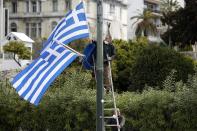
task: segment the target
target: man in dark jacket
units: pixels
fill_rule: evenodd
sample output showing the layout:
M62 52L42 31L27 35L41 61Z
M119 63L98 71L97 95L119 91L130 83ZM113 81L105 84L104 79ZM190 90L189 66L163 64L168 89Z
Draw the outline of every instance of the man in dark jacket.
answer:
M110 35L107 35L103 43L103 47L104 63L104 86L106 90L106 91L108 94L111 88L109 74L110 69L109 68L108 62L114 59L115 55L115 48L113 44L112 43L112 39Z

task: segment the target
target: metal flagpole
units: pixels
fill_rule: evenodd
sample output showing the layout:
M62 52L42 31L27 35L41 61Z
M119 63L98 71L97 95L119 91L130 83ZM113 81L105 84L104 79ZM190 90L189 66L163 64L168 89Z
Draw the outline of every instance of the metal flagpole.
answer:
M97 53L96 64L97 86L97 99L96 97L97 104L96 111L97 115L96 124L96 131L104 131L104 112L103 101L104 103L103 96L104 89L103 86L103 38L102 34L103 30L103 0L97 0Z
M3 32L3 27L4 29L3 24L3 0L0 0L0 52L2 52L2 45L1 41L2 41L4 35Z
M54 41L57 42L59 44L60 44L66 48L77 54L77 55L82 57L86 56L82 54L68 46L62 43L57 40Z

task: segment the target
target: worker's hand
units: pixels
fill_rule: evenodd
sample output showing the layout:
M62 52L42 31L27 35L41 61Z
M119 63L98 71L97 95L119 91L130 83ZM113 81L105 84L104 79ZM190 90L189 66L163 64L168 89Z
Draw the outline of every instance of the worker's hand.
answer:
M108 60L111 61L113 59L110 57L108 57Z
M84 57L79 57L79 62L82 63L84 59Z

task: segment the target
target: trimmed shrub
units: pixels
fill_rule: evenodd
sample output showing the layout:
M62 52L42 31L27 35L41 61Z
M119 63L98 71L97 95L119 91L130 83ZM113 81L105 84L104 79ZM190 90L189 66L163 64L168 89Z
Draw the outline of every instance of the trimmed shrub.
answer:
M151 45L142 49L142 50L138 55L135 62L134 62L132 67L130 71L130 75L129 80L131 83L129 87L129 90L143 90L145 85L151 86L156 87L154 86L159 86L161 87L163 81L164 81L171 71L173 69L177 71L175 81L179 81L181 80L186 83L189 74L193 74L194 72L194 67L193 60L184 56L173 50L168 48Z

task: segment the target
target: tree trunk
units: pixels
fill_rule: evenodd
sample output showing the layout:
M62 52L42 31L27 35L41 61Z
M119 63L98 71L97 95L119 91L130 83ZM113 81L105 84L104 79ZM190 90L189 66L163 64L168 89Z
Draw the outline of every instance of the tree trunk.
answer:
M14 57L13 58L16 63L21 67L21 66L20 62L16 59L16 54L14 52Z
M172 48L171 41L171 34L170 31L171 33L170 28L169 24L167 28L168 32L168 44L170 48Z

